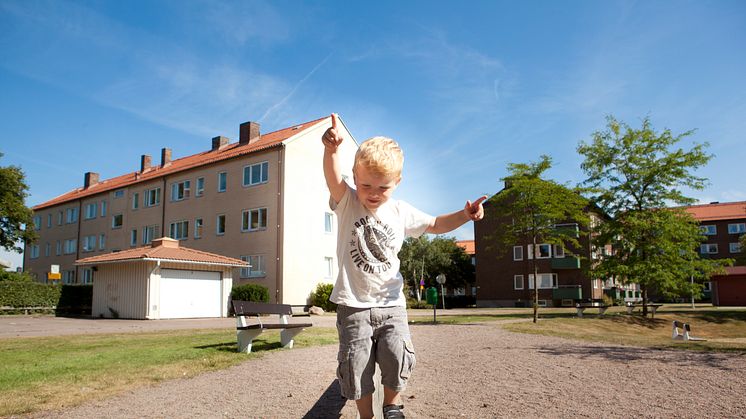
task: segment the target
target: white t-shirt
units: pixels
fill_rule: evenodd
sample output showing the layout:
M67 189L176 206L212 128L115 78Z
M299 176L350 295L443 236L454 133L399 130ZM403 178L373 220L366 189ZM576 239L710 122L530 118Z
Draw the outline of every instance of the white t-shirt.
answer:
M330 205L338 217L338 235L337 252L339 273L330 299L333 303L359 308L398 306L407 306L403 290L403 279L399 271L400 263L398 255L405 237L418 237L433 223L434 217L420 211L403 201L391 199L379 207L374 215L360 203L355 190L348 186L338 205L330 198Z

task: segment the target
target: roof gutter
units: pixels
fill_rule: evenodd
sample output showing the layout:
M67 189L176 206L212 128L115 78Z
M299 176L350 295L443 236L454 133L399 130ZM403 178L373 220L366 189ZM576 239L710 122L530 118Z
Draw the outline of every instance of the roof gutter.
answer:
M137 261L153 261L159 264L162 262L181 263L185 263L201 265L234 267L250 267L249 263L224 263L214 262L192 261L177 259L166 259L145 257L147 258L135 258L121 259L106 261L74 262L78 266L110 264Z

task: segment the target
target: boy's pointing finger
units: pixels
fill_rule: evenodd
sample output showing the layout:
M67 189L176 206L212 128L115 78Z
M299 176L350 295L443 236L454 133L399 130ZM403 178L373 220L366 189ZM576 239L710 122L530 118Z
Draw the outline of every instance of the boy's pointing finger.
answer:
M336 132L337 128L337 114L333 113L331 115L332 123L332 127Z
M477 207L482 204L481 203L487 199L487 196L485 195L483 195L475 201L472 205L472 207Z

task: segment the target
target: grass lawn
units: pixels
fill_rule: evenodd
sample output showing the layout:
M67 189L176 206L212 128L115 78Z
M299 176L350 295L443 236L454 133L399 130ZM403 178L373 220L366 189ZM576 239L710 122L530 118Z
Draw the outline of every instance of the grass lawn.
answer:
M235 330L186 330L131 334L112 334L4 339L0 340L0 416L4 416L73 406L88 400L105 398L124 391L180 377L192 377L204 372L223 369L281 348L279 340L279 332L266 332L254 341L253 352L249 354L237 353ZM337 343L337 329L313 327L295 337L295 348Z

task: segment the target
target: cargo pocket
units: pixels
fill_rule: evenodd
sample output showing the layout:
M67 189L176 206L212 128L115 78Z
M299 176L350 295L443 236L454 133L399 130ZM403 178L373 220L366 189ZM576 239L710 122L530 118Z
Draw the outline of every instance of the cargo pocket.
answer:
M354 394L351 364L351 349L348 347L342 347L338 353L338 360L337 377L339 381L342 395L346 397L352 392Z
M408 340L403 340L404 349L402 355L402 365L400 375L401 378L405 380L409 378L413 370L416 363L415 353L413 344Z

